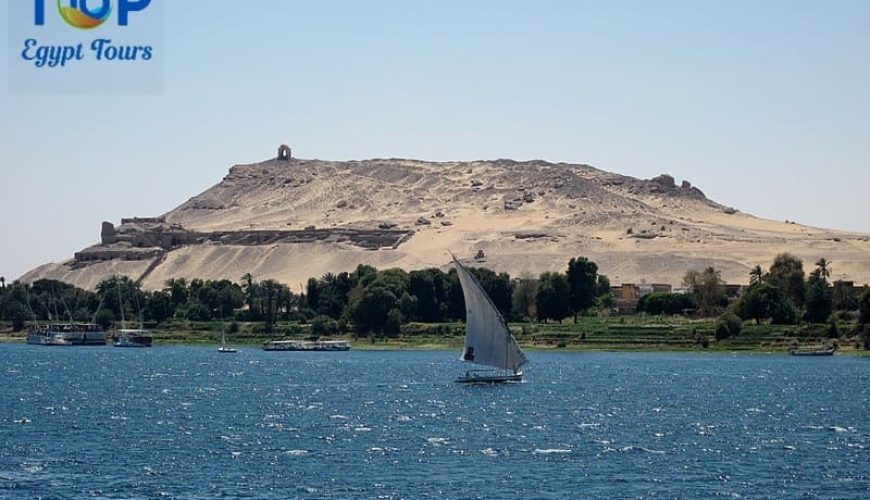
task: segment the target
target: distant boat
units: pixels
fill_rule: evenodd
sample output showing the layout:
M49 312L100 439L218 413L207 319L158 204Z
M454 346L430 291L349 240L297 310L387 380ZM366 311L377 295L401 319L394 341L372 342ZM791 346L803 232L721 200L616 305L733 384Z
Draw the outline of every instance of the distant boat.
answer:
M316 341L294 340L283 340L279 341L266 341L261 348L266 351L325 351L329 352L344 351L348 351L352 348L349 341L340 340L332 341Z
M830 356L834 355L836 349L833 347L822 348L816 349L802 350L793 347L789 349L789 354L793 356Z
M153 338L149 330L139 329L121 329L116 332L112 345L115 347L128 348L144 348L152 346Z
M228 346L226 340L225 328L222 325L221 334L221 345L218 349L219 352L224 353L236 353L237 351L236 349Z
M28 334L26 340L27 344L49 346L93 346L106 344L106 336L105 332L100 325L95 324L75 323L57 323L34 327Z
M520 382L524 379L521 367L528 361L526 356L513 337L500 313L475 277L453 256L464 297L466 309L466 336L461 360L494 368L497 370L469 370L461 377L455 380L459 383L491 383Z
M68 309L66 310L70 316L68 323L50 323L40 325L30 305L30 297L25 286L24 290L28 307L35 323L29 328L26 342L31 345L52 346L93 346L106 344L106 333L100 325L93 323L76 323Z

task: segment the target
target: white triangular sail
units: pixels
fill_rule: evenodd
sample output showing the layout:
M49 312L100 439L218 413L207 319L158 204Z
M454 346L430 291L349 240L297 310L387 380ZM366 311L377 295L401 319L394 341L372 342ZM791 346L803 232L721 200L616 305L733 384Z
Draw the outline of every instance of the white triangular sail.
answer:
M502 316L475 277L453 256L464 297L467 315L465 345L461 360L517 372L527 359L508 329Z

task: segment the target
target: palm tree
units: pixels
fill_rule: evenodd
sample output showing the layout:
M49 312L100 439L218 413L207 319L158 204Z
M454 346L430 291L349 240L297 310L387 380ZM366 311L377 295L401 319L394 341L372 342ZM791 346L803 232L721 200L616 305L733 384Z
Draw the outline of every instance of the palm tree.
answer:
M265 321L265 329L266 333L272 333L272 329L277 315L277 306L278 292L281 286L279 283L272 279L268 279L260 283L260 286L262 294L261 296L265 303L265 312L266 316Z
M830 266L832 262L828 261L824 258L820 258L815 264L817 266L816 273L820 277L825 281L831 276L831 271Z
M168 292L173 305L177 307L184 304L188 301L188 284L184 278L172 278L166 281L164 291Z
M756 265L750 272L750 286L755 285L762 282L763 276L763 271L760 265Z
M241 277L242 285L242 289L244 290L246 297L246 303L248 307L249 314L253 314L254 306L254 300L255 296L256 288L253 275L250 273L246 273Z

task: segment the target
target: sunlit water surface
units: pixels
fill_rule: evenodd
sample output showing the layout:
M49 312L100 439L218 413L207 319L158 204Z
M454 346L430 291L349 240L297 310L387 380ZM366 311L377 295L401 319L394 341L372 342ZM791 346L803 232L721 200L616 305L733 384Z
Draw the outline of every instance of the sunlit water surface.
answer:
M247 497L256 498L464 498L816 497L869 498L870 482L870 359L857 357L797 358L770 355L595 353L531 353L525 384L467 387L451 382L466 368L453 352L375 352L317 353L265 352L251 347L229 356L205 347L156 347L152 349L60 348L0 344L0 498L157 498Z

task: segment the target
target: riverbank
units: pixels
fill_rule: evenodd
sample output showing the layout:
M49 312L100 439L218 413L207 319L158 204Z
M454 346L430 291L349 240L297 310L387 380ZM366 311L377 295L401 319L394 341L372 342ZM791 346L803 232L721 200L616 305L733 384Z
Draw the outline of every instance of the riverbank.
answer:
M706 349L696 348L682 348L670 346L653 346L648 344L628 345L599 345L595 346L575 345L564 347L544 347L537 345L527 345L520 343L523 349L528 353L543 352L582 353L599 352L659 352L682 353L708 353L731 354L737 353L752 354L788 354L788 348L752 347L742 346L738 349L722 345ZM427 342L421 343L398 340L380 341L373 344L364 339L355 339L351 337L333 337L337 340L350 340L353 350L362 351L455 351L457 355L461 352L462 344L443 342ZM217 347L220 342L176 340L155 340L154 347L187 346L210 348ZM837 349L836 355L870 356L870 350L848 345ZM230 346L243 349L261 349L261 343L245 343L233 342ZM0 344L22 344L26 341L22 338L0 336ZM805 344L801 348L817 348L826 344Z
M853 334L840 333L838 338L832 338L829 325L809 325L793 326L745 324L740 334L727 339L715 340L715 321L670 317L625 316L579 318L577 323L511 323L509 327L521 346L528 351L618 351L723 352L787 352L790 347L811 348L836 344L840 352L866 353ZM272 332L266 334L262 323L179 322L145 326L153 333L155 345L196 345L213 346L219 343L221 330L225 329L230 343L237 346L260 347L264 341L286 339L303 340L313 338L310 324L280 323L273 326ZM323 339L349 340L356 350L461 350L464 340L464 325L460 323L412 323L403 326L401 335L397 337L364 337L351 334L337 334L319 337ZM0 329L0 342L24 342L26 333ZM837 332L850 332L849 325L843 325Z

